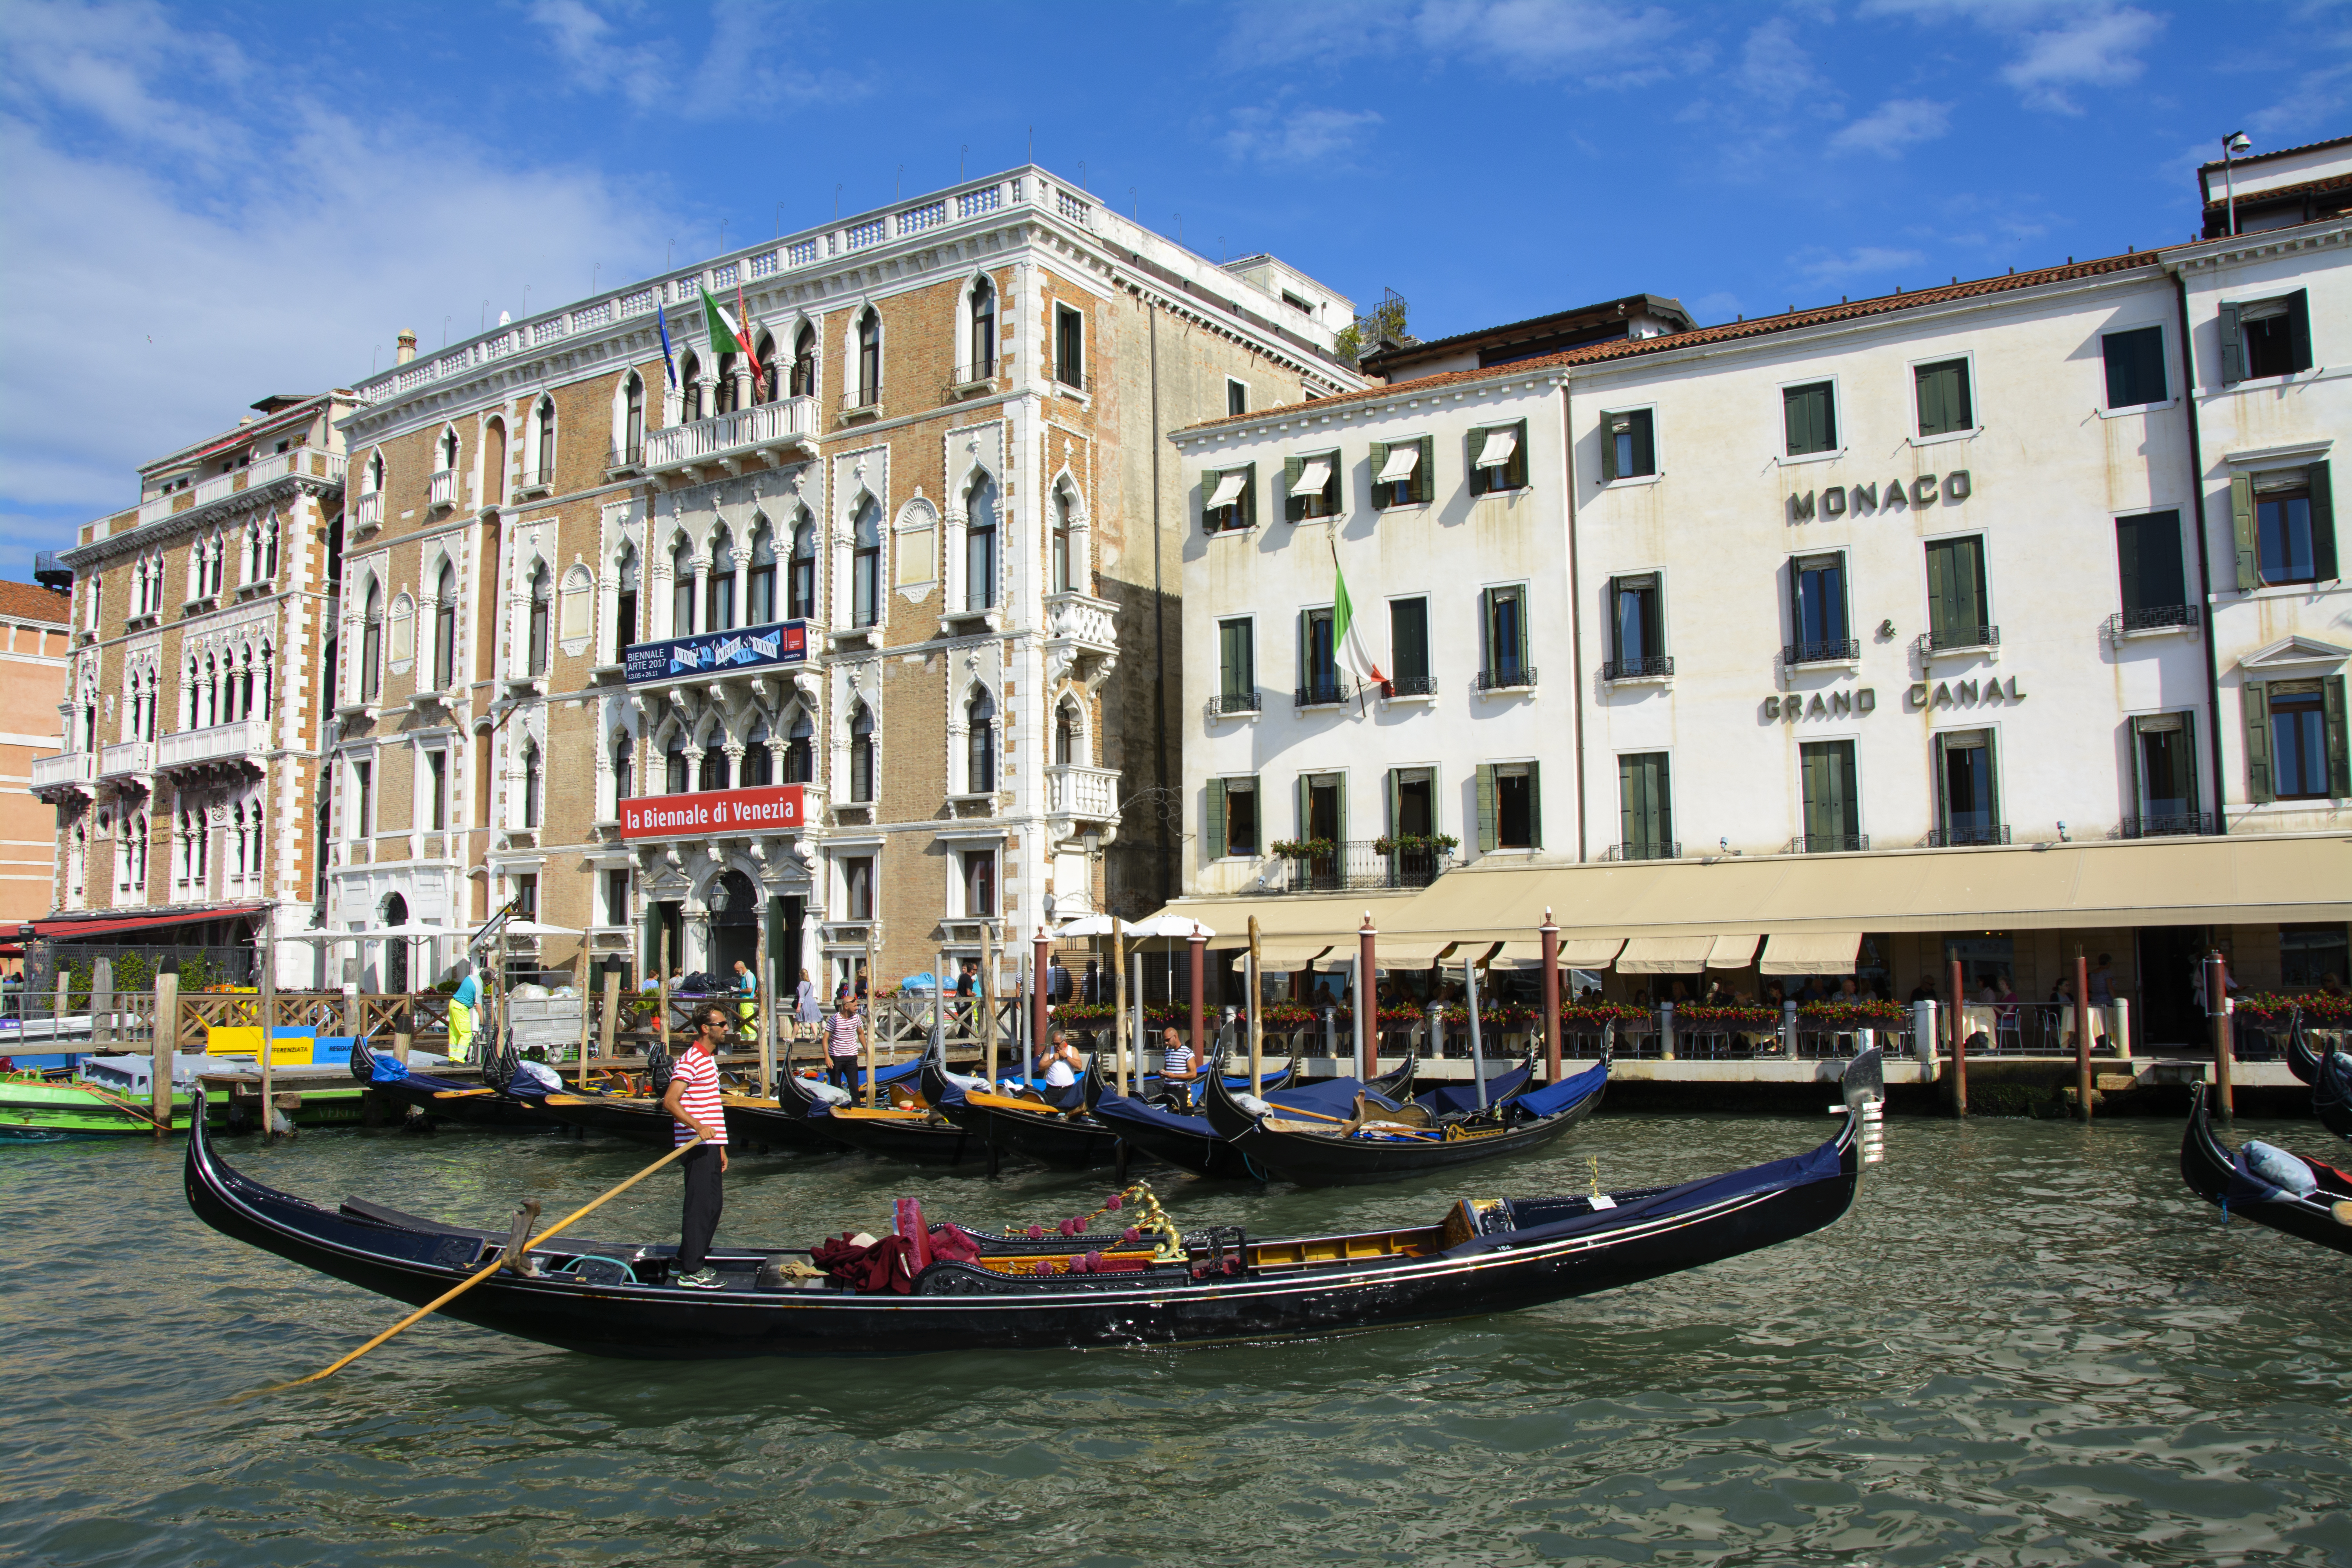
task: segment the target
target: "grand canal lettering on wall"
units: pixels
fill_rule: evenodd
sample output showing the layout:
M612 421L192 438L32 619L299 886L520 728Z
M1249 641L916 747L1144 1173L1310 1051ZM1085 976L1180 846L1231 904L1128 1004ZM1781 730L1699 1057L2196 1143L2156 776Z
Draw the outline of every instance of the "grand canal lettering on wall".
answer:
M1763 700L1762 716L1767 721L1798 721L1801 719L1843 718L1872 713L1875 705L1874 688L1865 688L1769 696Z
M1972 476L1969 470L1956 470L1943 476L1923 475L1907 480L1899 477L1879 483L1826 487L1818 493L1811 490L1787 498L1789 521L1796 523L1844 517L1850 512L1858 516L1919 509L1937 504L1957 504L1966 501L1972 493Z
M1915 710L1948 707L1973 707L2021 702L2029 694L2022 690L2020 677L2011 676L2004 680L2000 678L1974 679L1912 683L1906 693L1906 704Z

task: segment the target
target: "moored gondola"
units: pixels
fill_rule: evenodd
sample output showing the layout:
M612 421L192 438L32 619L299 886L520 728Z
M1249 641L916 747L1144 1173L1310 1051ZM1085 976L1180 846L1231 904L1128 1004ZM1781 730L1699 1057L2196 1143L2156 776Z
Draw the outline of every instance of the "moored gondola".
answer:
M395 1058L374 1054L364 1037L353 1038L349 1066L352 1076L380 1096L413 1110L412 1121L421 1117L428 1123L444 1121L457 1124L551 1130L561 1125L543 1107L544 1089L526 1076L518 1082L510 1067L500 1082L489 1081L498 1074L496 1062L486 1062L481 1084L408 1068Z
M2322 1056L2310 1043L2304 1026L2302 1011L2298 1006L2293 1015L2284 1057L2290 1070L2297 1079L2306 1084L2315 1084Z
M884 1105L857 1105L845 1089L788 1072L778 1085L778 1104L788 1115L795 1105L811 1129L839 1145L878 1157L933 1167L978 1166L986 1151L983 1142L940 1114L936 1108L906 1092L911 1081L919 1084L919 1061L876 1071L875 1079L886 1092ZM856 1082L864 1082L862 1067Z
M1460 1091L1451 1085L1417 1099L1410 1108L1385 1109L1368 1100L1342 1112L1291 1113L1263 1100L1248 1101L1213 1079L1205 1098L1205 1115L1213 1131L1232 1145L1254 1176L1309 1185L1338 1185L1391 1180L1532 1151L1551 1142L1598 1109L1611 1068L1605 1049L1602 1062L1540 1089L1531 1089L1526 1065L1491 1080L1487 1104L1464 1110Z
M1089 1107L1097 1117L1114 1128L1132 1148L1200 1175L1214 1179L1250 1179L1254 1175L1238 1149L1218 1135L1205 1115L1142 1098L1101 1093ZM1416 1069L1416 1060L1409 1057L1401 1068L1367 1086L1350 1078L1309 1085L1296 1085L1296 1059L1280 1077L1283 1087L1269 1074L1264 1097L1271 1104L1298 1110L1346 1114L1364 1089L1394 1107L1407 1095ZM1213 1073L1232 1091L1245 1089L1248 1079L1235 1080L1223 1072L1223 1050L1213 1057Z
M1060 1100L1031 1099L1004 1092L1002 1087L948 1073L942 1059L935 1054L925 1057L920 1079L924 1100L948 1119L998 1152L1024 1156L1057 1169L1080 1170L1113 1163L1118 1155L1118 1132L1087 1114L1086 1088L1076 1082L1060 1092ZM1097 1073L1096 1059L1090 1058L1087 1071L1090 1079Z
M2314 1114L2333 1134L2352 1141L2352 1053L2334 1048L2321 1056L2315 1076L2312 1101Z
M812 1278L782 1265L801 1248L714 1248L720 1289L691 1291L671 1283L674 1246L562 1239L517 1248L517 1262L449 1304L446 1315L534 1342L604 1356L666 1359L913 1353L942 1350L1120 1348L1279 1340L1479 1316L1591 1294L1685 1270L1800 1237L1833 1223L1851 1206L1865 1158L1874 1158L1875 1108L1884 1092L1874 1049L1846 1069L1846 1115L1836 1135L1802 1154L1677 1185L1542 1198L1460 1201L1433 1224L1351 1235L1253 1241L1234 1226L1181 1235L1145 1197L1142 1224L1120 1235L994 1234L930 1224L911 1201L898 1205L907 1274L878 1291L852 1288L848 1266ZM509 1248L509 1234L417 1218L355 1199L336 1209L289 1195L243 1175L217 1157L197 1118L184 1169L191 1208L219 1232L405 1303L428 1302Z
M2251 1141L2234 1152L2221 1143L2210 1126L2206 1086L2196 1086L2180 1150L2180 1169L2187 1184L2201 1197L2221 1208L2225 1218L2243 1218L2341 1252L2352 1253L2352 1176L2331 1166Z

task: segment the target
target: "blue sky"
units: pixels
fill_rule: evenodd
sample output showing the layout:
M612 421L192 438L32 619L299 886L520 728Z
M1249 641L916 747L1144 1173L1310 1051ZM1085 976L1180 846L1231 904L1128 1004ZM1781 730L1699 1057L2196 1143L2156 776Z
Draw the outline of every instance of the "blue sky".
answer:
M2194 166L2240 127L2263 150L2352 132L2352 4L1912 0L1706 5L1543 0L1164 5L643 5L625 0L478 0L461 6L0 3L0 576L26 577L32 551L70 542L74 525L136 500L132 465L231 423L256 396L348 383L390 359L393 333L414 326L428 350L504 310L543 309L661 266L829 217L929 187L1035 157L1211 257L1270 250L1362 303L1395 288L1427 337L1641 289L1679 297L1704 322L2188 237L2196 224Z

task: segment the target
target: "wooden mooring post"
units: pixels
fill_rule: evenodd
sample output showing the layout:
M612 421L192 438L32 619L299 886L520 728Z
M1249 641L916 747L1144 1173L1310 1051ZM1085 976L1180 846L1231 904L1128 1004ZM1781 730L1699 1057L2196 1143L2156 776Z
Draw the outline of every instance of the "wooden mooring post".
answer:
M114 994L112 960L102 955L95 959L93 965L90 1003L91 1037L94 1051L103 1054L104 1047L112 1042Z
M2074 989L2075 1037L2078 1100L2082 1119L2087 1126L2092 1118L2094 1082L2091 1061L2091 1034L2088 995L2088 963L2084 946L2078 942L2074 958Z
M619 999L620 975L618 970L608 968L604 971L603 1008L598 1027L597 1054L604 1058L610 1058L615 1054L615 1034L620 1005ZM585 1088L586 1065L583 1059L581 1074L582 1087Z
M1966 1022L1964 1014L1965 999L1965 979L1962 961L1955 957L1949 963L1950 1033L1953 1048L1953 1089L1955 1114L1963 1117L1968 1114Z
M2215 1102L2220 1114L2226 1121L2233 1118L2232 1055L2227 981L2227 964L2218 949L2210 950L2204 962L2205 1002L2215 1060Z
M174 973L162 973L155 977L155 1020L152 1037L151 1116L159 1141L171 1129L173 1110L173 1080L178 1037L178 975Z

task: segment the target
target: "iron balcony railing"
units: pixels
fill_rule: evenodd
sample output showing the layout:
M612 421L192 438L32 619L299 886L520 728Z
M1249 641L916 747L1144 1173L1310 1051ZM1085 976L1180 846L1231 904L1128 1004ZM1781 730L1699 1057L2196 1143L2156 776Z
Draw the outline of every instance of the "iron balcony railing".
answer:
M843 391L841 405L845 414L879 406L884 395L882 386L878 382L871 386L853 386Z
M1860 658L1860 647L1858 639L1848 639L1797 643L1784 646L1783 663L1787 666L1821 662L1849 661Z
M1613 861L1641 861L1679 859L1682 856L1682 847L1679 841L1657 841L1645 843L1622 843L1609 846L1604 849L1602 859Z
M1532 688L1537 685L1537 668L1530 665L1514 665L1484 669L1477 675L1477 686L1480 690L1509 689Z
M1212 713L1225 714L1250 712L1261 711L1261 696L1258 690L1254 689L1244 691L1223 693L1211 699Z
M1252 892L1269 894L1409 889L1427 887L1453 865L1449 854L1429 847L1396 847L1384 854L1377 848L1378 839L1339 842L1330 855L1273 858Z
M2119 838L2132 839L2178 836L2210 836L2215 831L2213 814L2197 812L2191 813L2125 817L2113 836Z
M2010 826L2006 823L1941 827L1929 831L1923 842L1925 847L1940 847L2006 845L2011 842Z
M1438 689L1437 678L1433 675L1419 675L1396 677L1386 683L1386 695L1392 697L1401 696L1434 696Z
M1654 655L1608 661L1602 666L1601 677L1605 682L1672 676L1675 672L1675 661L1671 656Z
M1295 689L1294 707L1304 708L1313 706L1334 705L1345 702L1351 694L1343 681L1318 681Z
M1924 639L1926 651L1932 652L2000 646L2000 628L1995 624L1955 626L1928 631Z
M2192 605L2146 605L2124 610L2109 617L2106 626L2111 638L2135 632L2175 628L2196 628L2200 623L2200 607Z
M1866 851L1871 847L1867 834L1803 834L1791 839L1786 852L1793 854L1812 854Z

